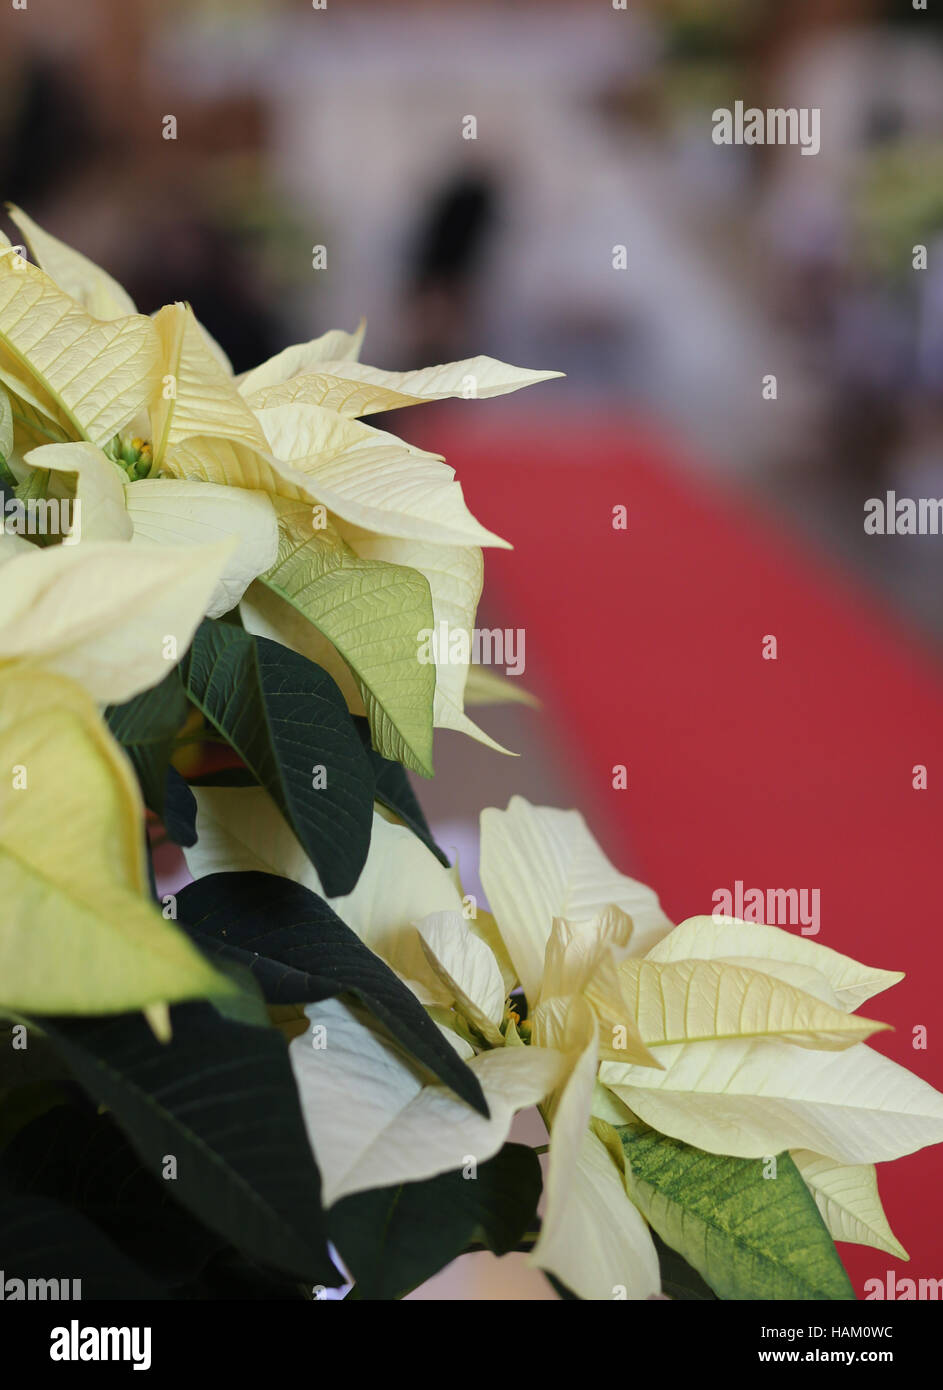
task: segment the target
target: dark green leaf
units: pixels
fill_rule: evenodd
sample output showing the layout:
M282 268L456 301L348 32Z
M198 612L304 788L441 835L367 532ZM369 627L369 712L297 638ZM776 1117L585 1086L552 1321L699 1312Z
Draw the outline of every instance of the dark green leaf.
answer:
M676 1301L716 1301L716 1296L697 1272L674 1250L663 1242L655 1230L651 1233L658 1257L661 1276L662 1290L667 1296Z
M737 1158L707 1153L635 1122L615 1130L622 1144L630 1196L663 1240L697 1271L719 1298L738 1300L854 1300L855 1294L813 1198L788 1152L776 1156L776 1176L764 1176L770 1160Z
M163 1290L132 1263L84 1216L65 1205L47 1198L26 1196L13 1190L0 1177L0 1245L5 1279L81 1280L81 1299L134 1299L158 1300L164 1297ZM12 1298L8 1281L4 1298ZM43 1297L51 1292L47 1284Z
M195 798L186 781L171 764L166 771L163 820L167 835L176 844L185 847L190 847L196 843L196 834L195 823L197 807Z
M430 850L445 867L449 867L449 859L435 841L405 769L401 764L385 758L372 747L369 723L365 718L357 717L355 722L374 770L375 780L375 799L395 814Z
M157 1178L145 1168L111 1116L72 1106L58 1106L25 1128L7 1150L2 1161L6 1178L19 1192L56 1201L78 1211L150 1277L168 1287L195 1279L211 1257L227 1245L223 1238L195 1220L174 1198L175 1183ZM55 1267L69 1267L72 1257L71 1246L64 1238Z
M175 1298L182 1299L310 1301L314 1297L313 1288L303 1289L299 1283L273 1273L231 1248L227 1248L213 1257L194 1283L176 1288L174 1292Z
M140 783L145 804L163 819L166 775L176 736L187 718L188 705L181 678L179 667L174 666L160 683L124 704L109 706L105 712L105 718L113 735L125 749L133 764Z
M540 1163L532 1148L507 1143L499 1153L478 1168L476 1177L465 1178L461 1172L451 1172L428 1180L351 1195L340 1200L328 1213L331 1238L355 1280L359 1298L374 1300L397 1300L442 1269L471 1244L481 1243L500 1255L514 1249L534 1219L542 1188Z
M5 1172L17 1192L62 1203L98 1228L107 1240L174 1299L301 1299L308 1296L297 1282L263 1267L204 1226L174 1200L173 1182L159 1180L146 1170L110 1115L96 1113L86 1100L83 1107L61 1106L23 1132L5 1156ZM72 1269L78 1253L66 1227L56 1250L50 1253L50 1269Z
M271 795L316 868L328 897L343 895L353 890L368 853L372 823L374 777L341 692L326 671L276 642L253 636L231 624L203 621L184 664L184 679L189 696ZM324 768L325 785L315 786L316 768Z
M355 995L412 1055L480 1113L488 1114L478 1079L458 1056L414 996L381 959L369 950L323 900L304 886L282 877L253 872L211 874L185 887L177 896L178 919L205 953L248 965L270 1004L310 1004L345 993Z
M259 1261L313 1283L332 1284L338 1281L326 1249L324 1220L320 1205L320 1176L310 1150L285 1043L279 1032L224 1020L208 1003L182 1005L171 1010L172 1041L159 1043L140 1014L98 1019L43 1019L41 1025L88 1093L111 1111L147 1168L163 1180L168 1158L176 1161L175 1198L207 1225Z
M188 778L189 786L230 787L246 787L259 785L258 778L247 768L243 766L220 767Z
M561 1300L566 1301L580 1301L579 1296L572 1292L564 1283L551 1273L544 1271L545 1276L553 1289Z

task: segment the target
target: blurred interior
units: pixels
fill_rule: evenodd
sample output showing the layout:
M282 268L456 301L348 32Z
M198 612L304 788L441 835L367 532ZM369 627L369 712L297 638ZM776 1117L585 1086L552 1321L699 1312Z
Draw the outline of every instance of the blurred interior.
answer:
M385 418L383 425L434 448L481 416L487 431L556 431L591 417L630 433L652 431L692 485L743 498L837 567L935 655L943 635L937 537L873 539L862 532L863 500L892 489L903 495L943 497L943 10L869 0L630 0L626 11L595 0L530 3L337 1L318 11L306 0L49 0L0 17L0 192L124 282L143 311L186 298L241 371L289 343L369 320L363 360L397 370L484 353L525 366L563 370L567 379L495 403L434 405ZM543 714L518 704L478 712L486 729L522 757L501 758L456 735L439 735L436 779L418 792L441 838L473 873L477 811L519 792L545 804L584 804L579 750L554 716L551 658L536 651L523 682L548 704ZM710 112L737 99L754 106L820 106L823 149L812 159L789 147L715 147ZM417 1297L552 1297L537 1272L481 1255L462 1271L449 1270ZM460 475L484 523L505 535L501 496L480 497L464 459ZM578 447L552 484L577 493L597 459ZM487 561L481 625L518 625L500 590L489 594ZM762 375L777 376L778 400L762 400ZM927 245L928 269L913 270L911 247ZM177 139L162 138L166 116L176 117ZM312 268L314 247L326 247L326 268ZM467 115L477 120L477 139L461 136ZM613 269L615 246L626 247L626 269Z

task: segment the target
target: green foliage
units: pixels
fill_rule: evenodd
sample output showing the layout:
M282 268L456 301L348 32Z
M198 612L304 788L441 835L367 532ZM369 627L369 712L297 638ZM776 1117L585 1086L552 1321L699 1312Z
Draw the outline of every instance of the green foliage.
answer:
M471 1246L484 1247L500 1255L516 1248L536 1219L536 1208L541 1192L540 1164L532 1148L508 1143L492 1159L482 1164L474 1175L452 1172L426 1180L349 1196L339 1201L329 1212L331 1238L355 1281L355 1296L364 1299L399 1299Z
M853 1290L812 1196L788 1153L776 1156L774 1177L771 1159L743 1159L708 1153L656 1132L639 1122L619 1127L628 1191L661 1239L698 1273L719 1298L741 1300L853 1300Z
M189 707L179 668L174 666L160 683L121 705L111 705L105 712L105 718L113 735L124 748L135 768L145 805L163 819L165 807L165 792L168 769L176 737L187 718Z
M314 865L329 897L351 892L367 857L372 823L373 773L340 691L324 670L274 641L253 636L230 623L206 621L199 628L183 667L187 695L271 795Z
M386 964L360 941L328 904L304 886L287 879L256 872L211 874L184 888L177 898L178 917L196 943L220 965L229 960L250 970L270 1005L308 1004L347 993L356 996L414 1058L481 1113L488 1113L479 1082L413 995Z
M90 1021L74 1019L44 1020L44 1031L95 1103L108 1107L146 1169L172 1185L177 1200L205 1224L256 1260L312 1283L338 1282L327 1251L318 1172L310 1151L284 1040L279 1032L225 1020L207 1003L174 1008L171 1015L173 1034L170 1042L158 1042L140 1014Z

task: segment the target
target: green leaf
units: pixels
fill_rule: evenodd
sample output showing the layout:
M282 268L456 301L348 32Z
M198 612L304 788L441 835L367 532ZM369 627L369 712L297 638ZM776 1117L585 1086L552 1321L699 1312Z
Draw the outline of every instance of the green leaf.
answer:
M656 1232L651 1231L652 1238L658 1257L661 1276L662 1291L674 1301L716 1301L716 1296L697 1272L674 1250L661 1239Z
M175 1299L299 1299L305 1296L300 1285L257 1264L202 1224L174 1199L174 1182L159 1180L146 1170L110 1115L92 1112L83 1099L82 1108L61 1105L23 1131L4 1157L6 1174L17 1193L60 1203L93 1225L133 1264ZM47 1269L72 1269L82 1252L67 1224L49 1252Z
M352 1195L337 1202L328 1213L331 1238L355 1280L358 1298L374 1300L397 1300L445 1267L471 1244L483 1244L500 1256L515 1248L534 1220L542 1188L540 1164L535 1152L527 1146L507 1143L494 1157L478 1167L477 1176L465 1178L459 1170L432 1179Z
M256 787L260 785L258 778L247 768L241 765L216 768L191 776L187 780L188 786L209 787Z
M308 1004L347 993L355 995L413 1057L483 1115L488 1111L478 1079L459 1057L415 997L386 964L368 948L319 896L289 879L252 871L210 874L183 888L177 897L178 920L206 954L246 965L259 983L269 1004Z
M174 666L161 682L123 704L109 706L105 712L105 719L112 733L128 754L137 774L145 804L162 819L164 814L166 777L175 738L187 718L189 707L179 668Z
M163 1291L128 1259L86 1218L66 1205L46 1198L26 1196L8 1187L0 1169L0 1241L6 1278L50 1280L61 1278L81 1280L81 1299L157 1300L164 1297ZM63 1256L67 1251L68 1258L63 1269ZM5 1297L9 1300L11 1293L8 1285Z
M206 620L200 625L183 669L188 695L269 792L311 860L329 896L342 896L353 890L366 859L372 825L373 773L340 691L326 671L278 643L252 635L231 624Z
M545 1276L549 1283L560 1299L562 1301L580 1301L579 1296L571 1291L565 1284L554 1275L544 1270Z
M193 846L197 840L195 824L197 811L196 800L187 782L172 764L166 770L164 793L163 823L168 837L179 846L187 848Z
M776 1177L763 1177L768 1160L735 1158L708 1153L658 1133L639 1122L615 1129L622 1144L628 1193L661 1238L697 1271L719 1298L734 1300L854 1300L854 1291L814 1201L788 1152L776 1156Z
M68 1063L74 1075L97 1103L108 1107L147 1168L163 1180L168 1157L176 1159L175 1197L205 1224L263 1263L312 1283L336 1284L339 1280L328 1255L320 1199L320 1176L309 1146L285 1043L280 1033L224 1020L207 1004L172 1009L172 1039L167 1043L158 1042L140 1014L93 1020L43 1020L42 1027Z
M0 1152L5 1149L20 1131L29 1126L36 1118L61 1105L70 1087L70 1083L56 1080L41 1080L7 1089L0 1087Z
M418 661L419 633L434 627L430 583L415 569L359 558L332 528L312 530L310 505L280 506L280 542L277 562L259 581L316 627L333 645L354 673L369 720L375 747L383 755L427 776L432 776L435 667Z
M17 485L14 490L17 498L24 502L45 498L49 481L49 469L37 468L32 469L24 481Z
M200 1224L174 1197L175 1182L159 1179L146 1169L110 1115L61 1104L23 1129L3 1155L4 1176L19 1193L63 1203L94 1224L118 1249L157 1282L168 1287L196 1279L210 1258L227 1245L223 1237ZM50 1268L72 1268L72 1243L64 1235L50 1261Z
M371 746L369 723L365 718L355 718L355 723L367 749L375 775L375 799L388 809L420 839L446 868L450 867L449 859L436 842L405 770L400 763L384 757Z

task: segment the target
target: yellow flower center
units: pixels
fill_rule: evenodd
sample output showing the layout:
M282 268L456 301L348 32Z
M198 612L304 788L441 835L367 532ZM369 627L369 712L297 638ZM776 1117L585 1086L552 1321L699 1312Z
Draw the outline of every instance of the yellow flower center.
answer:
M138 480L149 476L153 465L152 447L150 442L138 437L129 440L116 436L105 451L128 475L131 480Z

